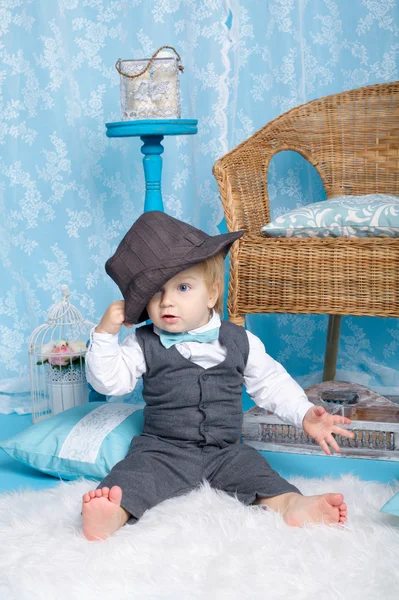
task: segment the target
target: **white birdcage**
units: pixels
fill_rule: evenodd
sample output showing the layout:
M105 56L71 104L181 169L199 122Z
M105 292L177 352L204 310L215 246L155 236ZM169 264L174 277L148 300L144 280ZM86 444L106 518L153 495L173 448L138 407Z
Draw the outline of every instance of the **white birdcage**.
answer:
M74 406L88 402L89 390L85 374L85 362L86 344L94 324L84 320L81 314L69 301L70 292L66 285L61 286L63 299L50 308L47 323L40 326L34 330L29 339L28 348L30 367L32 406L32 419L34 423L49 417Z

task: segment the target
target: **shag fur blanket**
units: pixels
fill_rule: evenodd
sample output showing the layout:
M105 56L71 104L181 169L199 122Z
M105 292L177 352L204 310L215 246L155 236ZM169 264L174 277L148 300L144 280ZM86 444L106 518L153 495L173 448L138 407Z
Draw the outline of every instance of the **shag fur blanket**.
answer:
M344 526L313 525L300 528L289 528L278 514L255 507L245 507L235 499L211 489L207 484L185 496L166 501L146 513L137 524L125 526L107 541L90 543L81 534L81 496L94 484L84 480L59 484L51 489L0 495L0 598L4 600L153 600L278 600L395 600L399 599L399 518L379 512L380 507L398 490L399 486L361 481L350 475L338 479L290 479L305 494L341 491L348 506L348 524Z

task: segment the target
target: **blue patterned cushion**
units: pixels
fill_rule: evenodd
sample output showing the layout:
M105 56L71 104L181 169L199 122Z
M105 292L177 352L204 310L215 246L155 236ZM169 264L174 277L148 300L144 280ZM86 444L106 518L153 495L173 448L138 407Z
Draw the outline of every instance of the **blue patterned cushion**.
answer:
M121 403L91 402L74 407L33 425L5 441L0 442L0 448L17 460L47 474L70 480L82 477L97 479L103 479L116 463L125 457L129 449L132 438L142 432L143 424L143 409L137 406Z
M363 196L350 196L340 197L300 207L278 217L263 227L261 231L268 236L275 237L379 237L399 237L399 196L379 194L372 194Z

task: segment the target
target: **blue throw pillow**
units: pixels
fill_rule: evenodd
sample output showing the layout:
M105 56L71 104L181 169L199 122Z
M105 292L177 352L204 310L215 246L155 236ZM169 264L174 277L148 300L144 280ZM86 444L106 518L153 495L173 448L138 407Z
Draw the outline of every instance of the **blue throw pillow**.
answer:
M261 232L270 237L393 237L399 237L399 196L379 194L370 194L362 196L344 196L302 206L276 218L262 227Z
M84 477L102 479L107 475L114 465L124 458L128 452L132 438L142 432L143 424L143 407L120 403L92 402L74 407L33 425L23 431L0 443L0 447L9 455L17 460L45 473L68 480Z
M388 513L394 515L399 516L399 492L396 494L387 502L384 505L380 510L380 512Z

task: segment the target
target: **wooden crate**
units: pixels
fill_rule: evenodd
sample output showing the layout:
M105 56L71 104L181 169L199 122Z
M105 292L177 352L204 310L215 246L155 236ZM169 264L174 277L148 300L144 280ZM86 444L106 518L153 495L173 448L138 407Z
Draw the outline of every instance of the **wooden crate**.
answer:
M341 449L340 456L393 461L399 460L399 404L381 396L362 386L340 382L325 382L306 390L309 400L317 405L322 405L329 413L345 415L352 420L351 425L344 426L356 432L354 440L339 436L335 436ZM242 441L260 450L320 455L326 455L320 446L300 429L286 423L268 411L259 407L255 407L244 413L243 422Z

